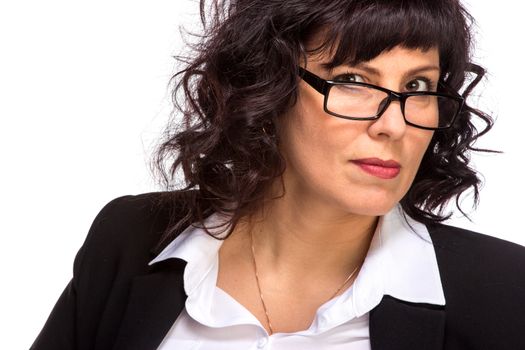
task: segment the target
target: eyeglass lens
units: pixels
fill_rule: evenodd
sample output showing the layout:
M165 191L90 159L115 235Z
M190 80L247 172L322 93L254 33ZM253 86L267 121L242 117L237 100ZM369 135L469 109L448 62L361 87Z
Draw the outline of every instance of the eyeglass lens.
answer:
M326 107L331 112L343 116L358 118L374 118L380 113L388 99L388 93L380 90L364 86L347 84L345 85L333 85L329 93ZM404 113L406 120L411 123L422 127L435 128L449 126L458 110L460 106L459 102L454 99L448 97L429 95L419 95L417 96L411 96L406 99Z

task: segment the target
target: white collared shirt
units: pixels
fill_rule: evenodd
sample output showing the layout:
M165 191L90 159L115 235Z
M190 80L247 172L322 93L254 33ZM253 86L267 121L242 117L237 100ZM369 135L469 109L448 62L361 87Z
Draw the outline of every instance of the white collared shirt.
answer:
M384 294L410 302L446 305L434 249L426 226L407 217L410 227L403 217L401 206L397 205L379 221L364 262L352 286L343 293L320 306L310 327L302 331L291 333L275 333L270 336L255 316L228 294L216 286L219 262L218 251L223 241L211 237L202 229L189 226L160 253L150 264L170 258L181 258L187 262L184 274L184 287L187 297L185 308L178 317L157 350L193 349L206 350L235 350L258 349L287 350L292 349L311 350L315 349L340 350L370 350L369 327L369 312L380 303ZM206 227L213 226L225 219L215 213L205 219Z

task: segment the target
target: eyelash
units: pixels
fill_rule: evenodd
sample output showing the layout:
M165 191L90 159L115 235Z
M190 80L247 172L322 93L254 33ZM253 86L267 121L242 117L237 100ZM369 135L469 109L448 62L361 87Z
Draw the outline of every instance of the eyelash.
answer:
M420 80L424 82L428 86L428 90L426 91L435 91L437 84L432 79L422 76L418 76L408 82L411 82L415 80ZM364 78L361 74L353 72L344 72L346 73L339 74L333 78L333 80L338 81L341 77L351 75L356 75L360 76ZM345 79L341 79L342 82Z
M432 80L426 77L420 76L418 77L416 77L412 80L410 81L416 80L420 80L425 82L428 87L428 91L435 91L436 85L436 83Z

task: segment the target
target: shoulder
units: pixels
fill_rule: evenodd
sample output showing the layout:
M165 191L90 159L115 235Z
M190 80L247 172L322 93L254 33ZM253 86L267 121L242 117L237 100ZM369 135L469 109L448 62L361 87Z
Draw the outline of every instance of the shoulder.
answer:
M439 224L427 226L433 242L446 301L446 308L450 327L460 333L466 334L470 333L474 334L481 329L489 329L496 325L504 325L505 329L499 329L500 336L520 334L525 326L525 276L525 247L518 244L484 234L448 225Z
M513 265L518 265L525 273L525 246L492 236L458 227L443 224L427 225L427 227L435 247L436 253L445 256L449 259L462 265L474 265L489 268L493 265L495 268L506 267Z
M172 225L173 221L180 220L186 210L183 210L194 194L180 191L172 191L123 196L112 200L103 207L93 221L86 238L76 255L73 268L73 288L77 291L79 303L93 306L93 310L88 312L102 312L106 298L111 295L117 299L126 297L129 284L134 277L150 273L148 264L155 256L153 250L168 227Z
M169 192L154 192L135 195L127 195L113 199L103 207L95 218L81 249L82 253L77 264L109 265L113 266L117 264L121 266L133 265L144 266L154 257L153 249L166 231L174 221L181 220L185 215L185 209L195 195L194 191L173 191Z
M169 192L153 192L134 195L127 195L116 198L104 205L95 219L94 223L102 223L109 220L113 222L117 222L123 224L130 223L135 224L142 221L147 221L160 215L167 215L174 210L184 207L191 198L195 196L195 191L173 191Z

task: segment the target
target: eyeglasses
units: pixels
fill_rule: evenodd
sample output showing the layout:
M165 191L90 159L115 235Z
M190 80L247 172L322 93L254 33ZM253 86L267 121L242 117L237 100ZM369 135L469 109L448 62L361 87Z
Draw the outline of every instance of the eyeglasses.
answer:
M449 89L453 94L427 91L407 92L400 93L376 85L359 82L346 82L323 79L299 66L300 77L318 92L324 95L324 109L326 113L341 118L353 120L376 120L380 118L392 101L399 101L402 114L406 124L419 128L429 130L439 130L449 128L454 122L464 104L464 98L440 81L439 86L444 89Z

